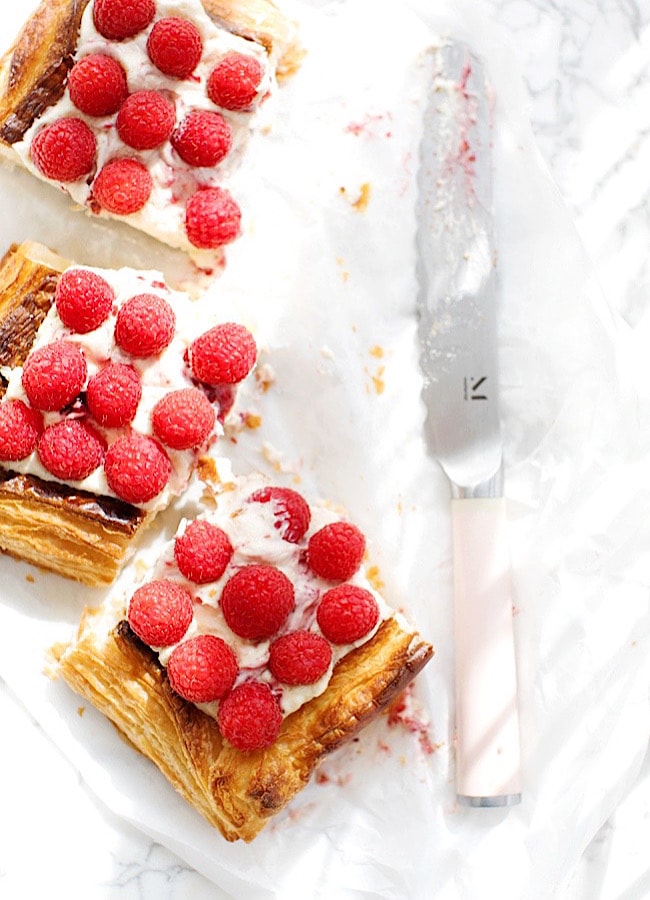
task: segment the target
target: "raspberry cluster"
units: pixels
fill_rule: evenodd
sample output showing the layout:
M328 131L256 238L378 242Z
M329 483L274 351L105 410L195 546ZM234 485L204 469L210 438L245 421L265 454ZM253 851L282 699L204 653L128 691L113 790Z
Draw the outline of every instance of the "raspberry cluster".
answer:
M335 648L367 639L379 623L379 606L372 592L349 581L360 566L366 543L360 531L349 522L337 521L309 533L312 511L305 499L295 490L269 484L245 496L240 506L219 518L219 524L202 517L187 524L174 541L173 562L164 562L165 579L154 581L135 592L128 614L132 629L153 648L172 647L166 669L170 685L182 698L195 703L216 702L215 715L222 735L240 751L260 750L276 741L283 721L281 695L289 687L315 685L331 671ZM250 532L260 533L258 516L271 525L272 532L263 536L265 552L237 542L237 531L231 524L241 516L251 516L257 523ZM177 606L166 598L171 591L190 593L195 607L202 610L195 627L190 629L192 616L183 618L183 634L179 636ZM238 654L242 645L260 645L266 655L265 671L240 668ZM199 595L205 590L217 599L219 611L212 612ZM270 561L288 553L294 562L285 568ZM147 616L142 613L141 593L147 591Z
M231 323L200 335L186 351L178 349L178 366L186 368L186 382L200 382L192 368L199 367L202 385L164 392L152 408L149 425L151 434L133 430L143 394L142 377L160 354L173 342L177 323L171 304L158 293L137 294L118 304L111 285L98 273L75 266L65 271L58 280L54 301L59 318L70 334L34 349L25 360L21 380L27 403L17 399L0 403L0 462L9 463L24 460L34 452L42 466L58 480L81 482L102 466L109 487L118 498L136 505L148 503L162 492L173 473L169 451L194 451L206 445L214 431L218 411L205 393L224 387L217 377L220 372L228 389L243 379L255 363L256 345L249 332ZM93 350L86 357L83 340L75 339L101 328L112 329L116 358L99 359ZM210 580L219 576L213 564L203 563ZM188 572L195 574L195 565L188 562Z
M96 212L103 210L118 216L131 216L147 205L153 189L151 150L169 156L170 150L180 163L197 172L194 191L185 204L185 230L190 243L200 249L215 249L234 240L240 232L241 209L228 191L212 182L208 174L229 154L233 142L232 115L251 110L258 99L264 70L255 57L229 50L219 58L205 58L202 35L194 23L179 16L159 16L154 0L94 0L93 19L96 30L108 42L104 51L80 56L69 73L68 90L71 102L79 114L59 118L39 130L31 144L31 160L45 178L67 184L84 178L91 187L89 206ZM111 45L147 33L143 63L160 74L159 86L149 77L147 89L129 92L127 72L111 52ZM188 79L202 83L206 100L214 109L193 108L179 118L174 98ZM114 129L124 146L97 171L101 135Z

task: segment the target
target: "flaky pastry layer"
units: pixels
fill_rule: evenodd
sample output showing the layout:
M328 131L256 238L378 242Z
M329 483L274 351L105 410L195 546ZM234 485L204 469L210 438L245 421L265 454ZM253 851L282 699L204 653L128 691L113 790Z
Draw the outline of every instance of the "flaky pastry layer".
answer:
M55 648L56 670L69 686L107 716L136 748L155 763L177 791L229 841L251 841L277 812L281 810L304 788L321 759L350 739L389 704L430 659L434 650L416 633L404 630L394 617L385 621L370 641L348 654L337 664L327 690L286 718L277 741L268 749L247 753L239 752L222 739L215 720L173 692L155 654L140 641L119 614L102 609L84 612L77 639L68 646Z
M126 503L109 497L101 497L33 476L19 473L0 467L0 550L45 569L91 586L108 585L114 580L130 551L134 541L154 517ZM53 302L58 277L70 264L38 243L28 242L12 246L0 262L0 365L12 368L23 364L35 339L38 330ZM5 393L4 381L0 386L0 397Z

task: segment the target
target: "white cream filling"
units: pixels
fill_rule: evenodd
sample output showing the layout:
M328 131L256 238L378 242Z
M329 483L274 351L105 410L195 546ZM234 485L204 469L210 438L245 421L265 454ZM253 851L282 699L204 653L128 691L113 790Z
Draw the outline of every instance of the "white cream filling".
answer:
M108 361L131 364L140 374L142 385L142 396L131 428L144 435L153 436L151 413L156 403L167 393L194 386L190 372L184 360L185 351L199 333L191 300L184 294L166 287L160 274L156 272L140 272L130 269L108 270L74 266L94 272L107 281L115 293L114 309L102 326L87 334L76 334L63 324L53 303L38 332L31 351L63 338L80 346L86 359L89 379ZM175 333L171 343L157 356L139 360L125 353L114 343L114 331L117 311L130 297L143 293L151 293L162 297L171 305L176 317ZM198 450L176 451L165 448L172 464L172 474L165 488L152 500L139 507L148 511L157 511L167 506L172 498L180 494L187 484L194 469ZM116 497L108 485L103 467L102 465L82 481L64 483L97 495ZM60 481L43 467L35 450L30 456L21 461L3 464L12 471L33 475L48 481ZM3 372L9 380L4 400L18 399L29 404L22 383L23 367L17 367ZM102 428L92 423L104 435L109 445L131 429L127 428ZM50 425L64 418L60 412L44 413L45 424ZM213 432L215 436L224 433L218 421Z
M316 611L321 595L334 585L311 572L300 559L311 535L329 523L340 520L340 516L325 506L311 506L311 520L309 529L298 545L282 540L280 531L275 529L274 503L245 502L252 492L270 483L262 474L238 478L232 491L227 489L218 495L216 511L207 512L200 516L223 529L230 539L234 553L222 577L217 581L204 585L196 585L182 576L174 560L174 541L168 544L147 580L170 578L184 585L201 604L195 603L193 619L185 635L178 644L156 649L162 666L166 665L173 650L179 644L200 634L213 634L225 640L235 652L240 669L236 684L251 680L267 682L279 697L283 716L288 715L327 689L335 664L353 649L369 641L384 620L394 616L394 612L370 583L362 565L349 582L371 592L378 604L380 616L377 625L359 641L343 645L332 645L332 662L327 672L315 684L294 686L277 683L267 667L271 642L281 635L298 630L309 630L321 635L316 619ZM295 606L278 634L271 640L255 642L241 638L228 627L219 606L219 599L226 583L239 568L253 564L266 564L275 566L289 578L295 589ZM216 717L219 703L196 704L209 715ZM183 535L188 523L185 519L178 528L177 536Z
M61 99L42 114L13 149L23 164L37 177L66 191L80 206L87 207L91 192L92 178L71 183L54 182L44 177L32 162L30 152L33 138L44 126L64 117L73 116L81 119L92 129L97 140L97 173L109 159L119 156L136 157L146 165L152 176L153 186L150 198L141 211L120 217L101 209L98 215L119 219L172 246L188 251L198 263L214 261L214 254L194 248L186 237L184 221L186 200L201 186L226 186L239 166L252 129L263 127L265 104L255 105L251 111L234 112L220 109L211 102L206 93L207 79L218 61L229 51L236 51L256 58L263 67L264 74L258 90L257 100L273 92L274 76L267 54L262 46L218 28L209 18L199 0L156 0L156 16L148 28L131 39L121 42L109 41L97 32L92 16L93 2L87 6L83 15L75 59L94 54L106 54L120 62L127 74L129 93L145 89L160 91L175 102L177 123L193 108L220 111L232 127L233 143L228 155L214 168L195 168L182 161L168 141L158 148L148 151L137 151L125 145L118 136L115 124L116 115L104 117L88 117L72 104L67 87ZM199 30L203 43L202 58L191 77L181 80L168 77L158 70L149 59L146 48L147 39L157 20L174 15L191 20Z

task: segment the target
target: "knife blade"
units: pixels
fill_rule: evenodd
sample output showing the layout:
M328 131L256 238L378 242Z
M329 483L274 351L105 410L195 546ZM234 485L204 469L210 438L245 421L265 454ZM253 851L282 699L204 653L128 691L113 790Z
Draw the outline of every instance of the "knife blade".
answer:
M466 44L451 42L435 50L429 99L424 118L418 177L418 327L428 443L450 481L453 546L456 751L456 791L459 802L473 806L507 806L521 801L520 754L516 668L505 501L503 494L503 460L498 401L497 260L492 207L492 92L481 60Z

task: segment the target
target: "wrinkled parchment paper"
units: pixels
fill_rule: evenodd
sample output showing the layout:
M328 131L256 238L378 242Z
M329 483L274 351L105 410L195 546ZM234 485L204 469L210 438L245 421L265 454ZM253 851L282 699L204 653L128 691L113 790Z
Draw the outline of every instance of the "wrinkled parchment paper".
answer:
M418 680L401 723L382 719L324 764L320 775L252 845L229 845L182 801L153 766L125 745L103 718L42 672L48 646L73 634L84 603L98 604L106 593L82 588L8 559L0 559L0 673L109 808L166 846L234 897L259 898L485 898L549 898L635 778L648 743L648 558L650 510L643 411L647 399L635 393L635 348L604 302L566 210L540 160L527 124L524 93L506 48L490 23L480 21L470 3L304 0L294 5L307 55L301 71L278 95L271 131L255 138L237 187L248 231L228 252L226 270L197 304L197 318L226 303L255 330L276 382L266 394L241 397L262 416L261 426L224 445L237 471L260 469L314 497L331 498L364 530L388 600L405 611L436 648L436 656ZM450 533L447 483L424 445L415 334L415 177L428 48L447 35L468 39L485 59L495 87L495 191L499 254L502 411L515 604L524 774L523 804L506 811L458 807L454 791ZM182 258L121 227L71 214L67 200L21 171L0 170L2 249L23 238L38 239L79 263L157 268L178 283L189 274ZM183 509L181 502L165 515L146 552L171 533ZM2 14L6 43L32 4ZM129 571L113 590L127 590Z

